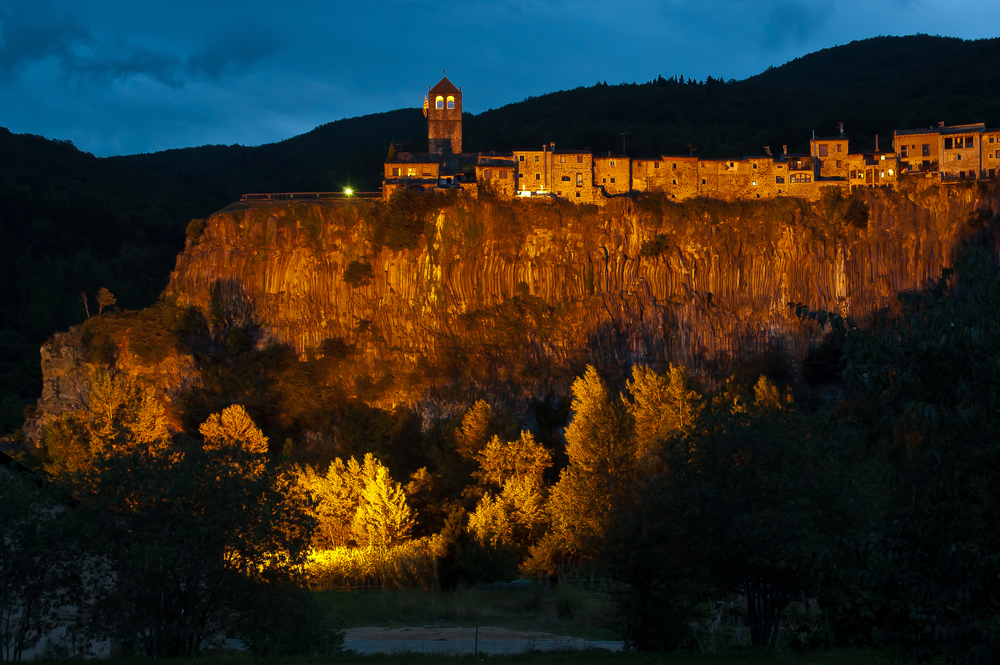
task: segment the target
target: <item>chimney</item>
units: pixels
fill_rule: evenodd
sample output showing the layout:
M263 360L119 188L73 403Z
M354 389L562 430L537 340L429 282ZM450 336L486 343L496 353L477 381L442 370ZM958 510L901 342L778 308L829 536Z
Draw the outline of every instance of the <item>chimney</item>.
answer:
M768 144L768 146L764 146L764 150L766 155L768 156L772 156L771 148Z
M879 145L878 136L876 133L875 140L875 149L876 153L879 152Z
M940 128L944 128L945 124L944 121L939 121L938 126Z
M840 137L843 138L845 137L844 123L840 121L839 125Z
M814 140L816 139L816 135L815 130L812 130L812 140Z
M788 153L787 145L783 145L782 148L782 157L785 157Z

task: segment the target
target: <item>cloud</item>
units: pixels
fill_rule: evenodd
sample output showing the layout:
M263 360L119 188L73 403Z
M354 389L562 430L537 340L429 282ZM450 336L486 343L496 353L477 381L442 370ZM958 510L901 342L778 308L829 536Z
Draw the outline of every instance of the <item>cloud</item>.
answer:
M0 6L0 80L9 81L16 76L26 67L34 62L54 57L64 63L71 62L79 49L92 45L93 40L89 32L78 22L53 10L51 3L46 0L38 0L34 2L9 2Z
M191 53L187 59L186 70L189 74L206 76L216 80L224 75L238 75L250 69L263 59L280 51L284 47L283 39L250 32L231 33L223 37L213 38L200 49Z
M772 5L768 13L768 18L764 26L764 47L775 50L784 47L789 41L803 43L809 36L823 28L827 17L833 8L833 3L828 0L815 0L808 2L783 0Z

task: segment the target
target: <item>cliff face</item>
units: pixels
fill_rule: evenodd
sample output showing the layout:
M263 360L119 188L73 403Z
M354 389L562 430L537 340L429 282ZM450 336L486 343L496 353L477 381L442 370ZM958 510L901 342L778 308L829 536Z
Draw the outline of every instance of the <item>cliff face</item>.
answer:
M633 363L683 364L710 381L728 374L737 363L780 347L793 361L802 359L821 333L796 319L786 304L793 301L843 313L861 321L896 302L897 292L923 286L952 261L959 245L1000 210L997 184L864 191L855 202L830 195L815 204L798 200L734 203L695 200L679 205L655 198L619 199L601 210L558 203L449 199L418 211L375 203L292 202L233 205L209 218L203 234L180 255L166 291L167 299L202 312L212 331L241 326L254 332L258 346L288 343L304 358L336 356L343 384L360 395L364 386L383 386L373 400L382 404L462 402L477 391L499 398L540 398L553 391L562 394L587 362L620 379ZM57 365L66 376L67 348L57 335L45 356L46 388L39 410L66 409L50 389ZM183 375L178 385L198 382L193 363L179 355L173 360ZM423 224L423 234L403 234Z
M728 372L732 361L778 344L800 359L815 336L791 316L788 301L839 311L861 320L895 302L898 291L920 287L938 275L973 228L969 220L997 214L997 188L967 186L898 191L870 190L861 198L868 220L859 217L848 201L831 196L815 205L796 200L727 204L699 201L678 205L655 199L619 200L600 211L563 204L456 200L430 213L416 248L396 251L380 246L380 230L394 221L379 218L381 204L291 203L280 205L234 206L212 217L201 239L180 256L166 293L211 315L261 324L264 341L288 342L301 354L333 338L357 349L352 361L357 372L405 371L427 362L440 368L461 362L473 380L509 380L538 388L587 362L610 368L639 362L684 364L699 372ZM371 276L353 284L345 280L353 261L369 265Z

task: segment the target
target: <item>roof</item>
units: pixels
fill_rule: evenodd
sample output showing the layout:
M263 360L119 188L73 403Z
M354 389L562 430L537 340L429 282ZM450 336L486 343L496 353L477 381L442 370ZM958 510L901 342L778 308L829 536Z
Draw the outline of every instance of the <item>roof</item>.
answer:
M447 77L443 77L429 92L434 93L459 93L460 91Z
M894 130L894 136L914 135L929 134L939 134L942 128L938 127L929 127L931 128L920 129L916 129Z
M436 164L442 161L441 155L427 153L420 153L398 152L391 161L390 159L385 163L431 164Z

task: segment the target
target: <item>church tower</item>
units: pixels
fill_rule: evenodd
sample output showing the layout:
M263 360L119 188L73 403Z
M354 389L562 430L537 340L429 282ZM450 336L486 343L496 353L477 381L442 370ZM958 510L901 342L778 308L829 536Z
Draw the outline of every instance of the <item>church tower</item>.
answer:
M424 105L424 112L428 122L429 152L433 154L449 154L462 152L462 97L461 88L457 88L444 76L435 86L429 89Z

